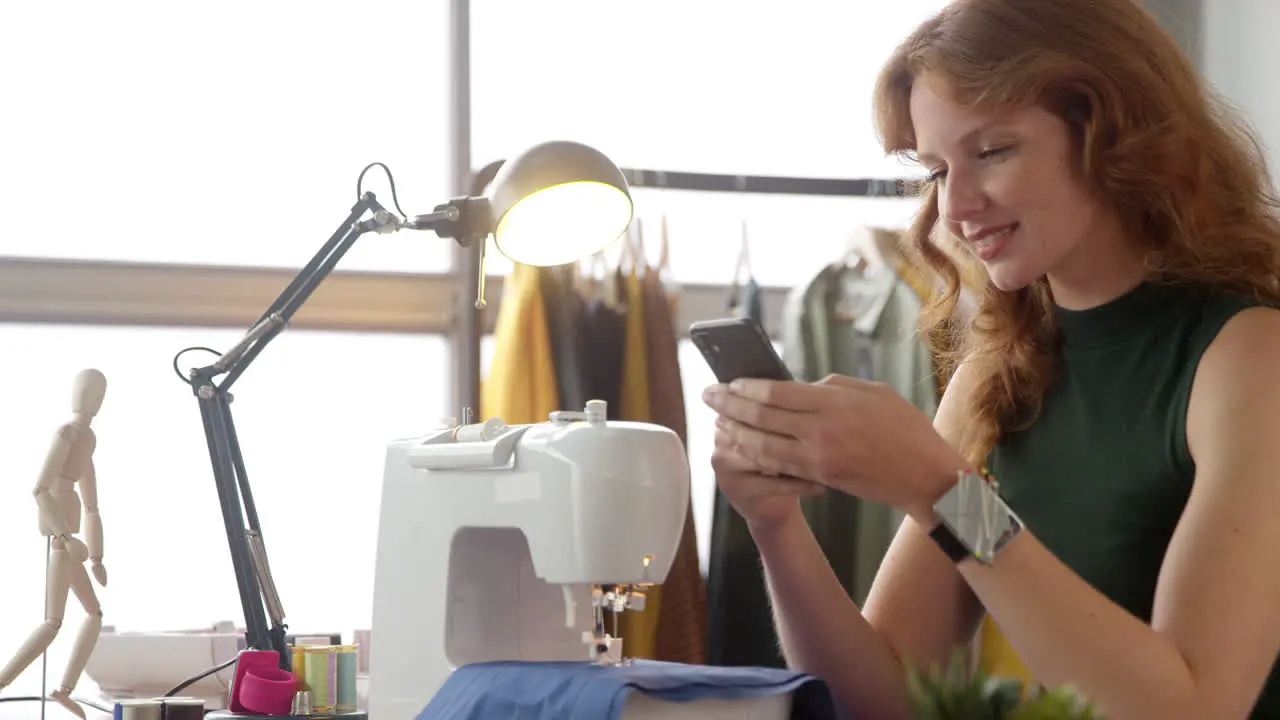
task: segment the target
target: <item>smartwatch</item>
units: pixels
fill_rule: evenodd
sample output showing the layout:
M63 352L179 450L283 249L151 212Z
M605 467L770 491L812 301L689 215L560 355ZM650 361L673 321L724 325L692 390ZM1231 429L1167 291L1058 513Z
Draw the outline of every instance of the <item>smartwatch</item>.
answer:
M1020 533L1023 526L1021 521L1000 496L995 480L984 472L976 470L962 470L957 475L957 482L933 506L936 523L929 534L945 554L956 563L972 558L985 565L991 565L999 552Z

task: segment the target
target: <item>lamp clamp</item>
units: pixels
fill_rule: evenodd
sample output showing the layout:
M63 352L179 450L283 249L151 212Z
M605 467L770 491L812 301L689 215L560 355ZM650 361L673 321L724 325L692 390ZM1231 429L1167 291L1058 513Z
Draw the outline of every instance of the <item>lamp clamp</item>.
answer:
M406 221L403 226L409 229L430 230L440 237L453 240L465 248L486 239L493 226L492 206L486 197L458 197L436 206L430 214L416 216Z

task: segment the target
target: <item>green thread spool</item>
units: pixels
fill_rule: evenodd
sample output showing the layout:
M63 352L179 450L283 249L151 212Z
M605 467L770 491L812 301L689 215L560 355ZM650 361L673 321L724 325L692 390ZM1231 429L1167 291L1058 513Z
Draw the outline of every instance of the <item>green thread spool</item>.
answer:
M336 700L335 709L339 712L354 712L357 708L357 684L356 680L358 661L358 647L354 645L335 646L336 672Z
M306 646L305 677L306 683L311 692L314 712L327 712L333 710L336 703L337 684L335 655L333 646Z

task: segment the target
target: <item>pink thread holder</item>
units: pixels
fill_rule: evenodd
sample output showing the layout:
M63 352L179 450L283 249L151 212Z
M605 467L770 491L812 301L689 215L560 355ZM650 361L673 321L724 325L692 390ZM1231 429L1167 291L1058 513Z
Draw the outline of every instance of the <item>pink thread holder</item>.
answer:
M239 653L228 705L230 712L238 714L256 713L266 715L289 715L298 680L292 673L278 668L279 656L275 650L246 650Z

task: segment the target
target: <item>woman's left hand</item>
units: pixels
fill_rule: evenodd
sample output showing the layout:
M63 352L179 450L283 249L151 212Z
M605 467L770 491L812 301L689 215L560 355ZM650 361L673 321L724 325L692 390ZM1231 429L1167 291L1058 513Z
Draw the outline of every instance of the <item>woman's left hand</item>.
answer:
M770 470L816 482L859 497L897 507L913 514L928 512L968 463L933 427L930 418L886 385L842 376L830 376L817 384L749 379L710 388L703 398L719 414L718 424L745 457Z

